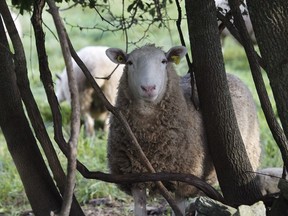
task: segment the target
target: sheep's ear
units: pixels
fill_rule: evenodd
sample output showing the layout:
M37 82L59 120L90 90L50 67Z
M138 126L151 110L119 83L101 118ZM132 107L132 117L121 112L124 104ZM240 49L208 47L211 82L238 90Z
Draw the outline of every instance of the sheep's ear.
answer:
M123 51L121 49L113 48L109 48L106 50L106 54L111 61L117 64L125 64L127 60L127 54Z
M174 46L176 47L172 47L166 54L166 57L169 62L172 62L176 64L179 64L180 61L183 56L187 53L187 49L183 46Z

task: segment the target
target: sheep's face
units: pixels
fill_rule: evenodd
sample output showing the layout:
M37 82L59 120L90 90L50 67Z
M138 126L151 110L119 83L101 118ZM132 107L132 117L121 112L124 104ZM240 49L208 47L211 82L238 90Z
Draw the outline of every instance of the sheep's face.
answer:
M128 76L128 81L129 87L131 91L137 99L142 99L146 101L157 101L164 93L167 81L167 77L166 68L168 60L165 55L162 51L158 49L153 50L141 50L139 49L132 52L128 57L126 63L127 70Z
M186 48L181 46L176 47L172 48L166 53L161 50L153 45L148 45L141 48L137 49L133 51L129 54L124 53L122 50L111 48L106 51L107 56L114 62L120 64L126 64L126 68L128 75L128 84L131 92L136 99L156 103L160 101L165 92L167 83L167 64L170 62L179 63L180 59L186 54Z

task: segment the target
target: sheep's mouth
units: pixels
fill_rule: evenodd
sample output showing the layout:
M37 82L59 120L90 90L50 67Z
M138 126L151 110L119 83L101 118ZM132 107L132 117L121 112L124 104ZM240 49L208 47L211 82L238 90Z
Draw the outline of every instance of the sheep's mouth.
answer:
M143 94L145 95L141 95L141 98L145 101L149 102L153 102L156 101L156 100L158 96L157 94Z

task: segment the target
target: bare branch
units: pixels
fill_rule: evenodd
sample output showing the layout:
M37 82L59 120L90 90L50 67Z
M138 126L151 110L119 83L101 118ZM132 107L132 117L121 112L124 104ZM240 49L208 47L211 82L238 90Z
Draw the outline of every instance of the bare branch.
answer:
M102 79L109 80L119 66L119 63L107 77L93 77L96 79Z
M116 175L108 174L101 172L91 172L87 169L83 167L83 169L79 170L84 177L88 179L96 179L101 180L107 182L120 184L121 183L134 183L154 181L161 181L165 182L169 184L170 181L175 181L184 182L190 185L194 186L203 192L211 198L225 203L224 199L220 193L210 185L203 180L191 174L169 173L162 172L158 173L140 173L134 174Z
M104 27L103 25L98 23L93 26L81 26L77 24L73 24L64 19L65 24L73 28L78 28L81 30L85 29L88 30L93 30L97 29L103 32L101 33L110 32L124 31L125 36L128 29L132 29L133 26L144 26L145 30L143 30L144 34L141 38L135 41L131 42L127 42L127 44L136 44L146 38L148 34L150 27L154 25L159 24L158 29L161 24L161 26L167 28L166 23L170 21L176 21L175 19L171 19L165 11L166 7L162 5L165 4L159 0L155 0L149 4L145 4L141 1L135 1L128 6L128 16L125 6L126 1L122 1L122 11L121 15L115 16L111 11L108 5L97 5L93 7L96 12L103 21L109 25ZM104 12L100 11L99 8L104 8L105 12L105 15L109 14L109 19L103 16ZM125 12L125 18L123 17Z
M62 130L62 123L61 116L57 99L54 92L52 76L48 65L48 61L46 52L45 47L45 35L42 28L42 12L45 4L45 0L39 0L34 2L34 6L33 13L31 20L34 29L35 35L36 45L38 56L40 76L43 84L52 113L54 125L54 131L55 135L63 138L57 141L61 140L63 146L67 147L67 143L65 141L63 137ZM65 182L66 176L63 170L59 161L56 153L51 142L48 146L46 143L43 147L45 153L56 182L60 192L64 196ZM74 198L71 209L75 214L80 215L84 215L83 211L74 196ZM49 147L50 145L54 149L46 153L45 147ZM55 163L55 165L52 164Z
M221 12L217 11L217 18L222 22L219 26L219 32L221 33L224 28L226 27L234 38L243 46L243 42L237 29L230 21L230 17L232 16L231 11L227 12L225 17ZM259 56L257 52L255 50L255 55L257 55L257 59L259 63L264 70L266 70L266 66L263 61L263 59Z
M38 54L41 80L42 80L48 97L50 93L47 93L47 88L48 90L51 86L52 85L52 80L51 73L49 77L45 74L44 69L45 65L48 65L48 62L43 64L40 64L46 61L45 60L46 54L42 52L42 48L45 48L44 33L41 27L41 18L42 10L44 6L45 2L44 0L39 0L41 1L35 1L34 6L33 14L31 20L34 30L37 49ZM64 187L65 183L64 182L65 174L61 167L61 165L59 161L56 153L54 149L51 141L49 139L49 143L46 144L42 146L43 148L49 163L49 165L53 173L54 177L61 192L64 192ZM51 149L46 150L48 147L48 145ZM42 143L41 139L39 143ZM46 60L47 62L47 57Z
M96 6L95 5L94 9L101 19L101 20L106 22L107 23L112 26L114 26L111 22L106 19L101 15Z
M61 11L65 11L75 7L80 3L76 2L75 3L67 7L60 10Z
M185 55L188 66L191 79L191 99L193 103L193 104L198 111L199 107L199 104L197 104L197 97L195 93L195 87L196 89L195 81L195 77L194 73L193 64L190 59L189 56L188 52L186 55ZM178 12L178 18L176 22L176 24L178 31L180 39L182 45L186 47L186 45L183 34L181 26L182 14L182 10L180 5L179 0L175 0Z
M67 39L67 36L65 28L60 17L58 9L55 4L54 0L47 0L49 7L49 11L53 18L57 31L59 38L64 59L67 71L68 78L68 82L71 95L71 108L72 112L71 121L71 133L69 141L69 153L67 169L66 187L65 189L61 211L58 215L64 216L69 215L73 198L74 189L76 180L75 181L76 170L77 144L79 135L80 123L80 111L79 98L77 84L73 70L73 66L71 56Z
M125 42L126 46L125 51L128 52L128 35L127 30L125 24L125 17L124 13L125 9L125 4L124 0L122 0L122 21L124 22L121 22L123 26L122 27L125 37L126 43Z
M176 24L178 31L180 40L182 45L185 46L186 46L186 45L183 34L181 26L182 16L182 10L180 5L179 0L175 0L175 1L177 7L178 13L178 17L176 23ZM186 60L189 67L189 70L192 69L190 68L192 64L188 54L188 52L185 57L186 57Z

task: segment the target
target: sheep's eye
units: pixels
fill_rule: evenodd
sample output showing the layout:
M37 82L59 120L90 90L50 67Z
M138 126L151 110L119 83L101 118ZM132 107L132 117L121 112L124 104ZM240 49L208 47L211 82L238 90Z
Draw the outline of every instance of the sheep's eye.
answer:
M166 58L165 60L164 58L161 62L162 64L166 64L167 62Z
M132 61L130 61L130 60L125 63L128 65L132 65L133 64Z

